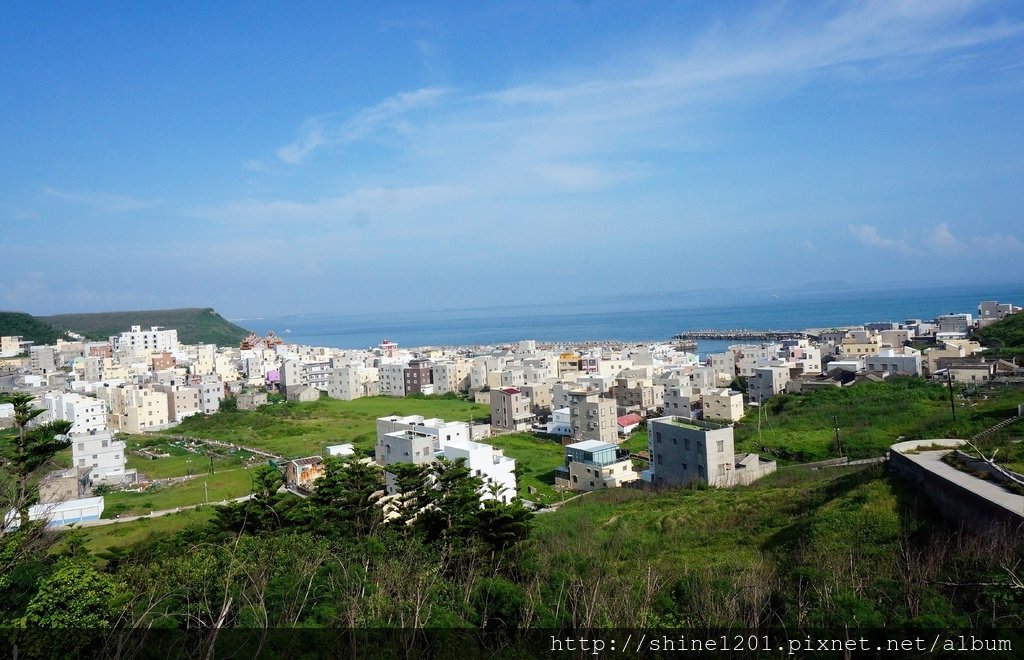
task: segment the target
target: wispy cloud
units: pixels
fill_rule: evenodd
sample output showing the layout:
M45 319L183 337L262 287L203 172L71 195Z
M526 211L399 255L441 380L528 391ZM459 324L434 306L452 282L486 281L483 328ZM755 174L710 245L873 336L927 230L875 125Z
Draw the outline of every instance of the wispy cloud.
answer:
M341 144L366 137L378 131L387 130L405 134L411 130L411 124L406 116L409 112L435 103L448 94L448 90L441 88L425 88L398 94L371 107L363 109L341 124L331 125L326 117L309 118L299 130L300 136L293 142L277 150L278 159L290 164L299 164L317 150L326 146Z
M961 237L955 236L946 222L918 231L906 231L898 238L883 237L874 225L848 225L848 232L861 243L870 247L917 256L946 256L974 252L980 255L990 256L1024 254L1024 241L1013 235L1005 234L968 234Z
M92 212L101 215L131 212L159 206L160 201L143 199L124 195L98 191L67 191L48 186L42 188L42 192L52 197L84 206Z
M828 8L783 4L735 24L714 28L670 52L642 47L631 57L594 68L553 73L531 83L489 90L426 88L395 95L339 121L325 116L309 118L299 129L299 137L276 151L279 161L298 166L315 153L338 150L355 141L374 140L389 144L403 161L411 161L454 184L532 187L537 182L522 174L529 172L568 190L593 188L579 183L587 177L604 188L628 180L631 176L599 176L600 172L624 172L623 160L642 167L645 153L679 152L712 139L701 130L700 119L722 104L740 101L752 95L776 95L826 77L845 77L860 69L874 76L898 77L917 73L925 60L931 62L967 47L1024 35L1024 24L1009 22L975 24L964 19L981 3L961 0L930 0L926 2L877 0L846 5L831 15Z
M187 215L222 222L258 226L278 225L289 229L297 225L346 225L361 227L380 221L407 224L416 219L423 211L456 201L465 195L465 191L452 186L424 186L412 188L384 188L361 189L342 196L326 198L311 202L283 200L247 199L191 208Z
M922 251L912 245L910 240L906 237L897 239L882 237L875 226L871 225L849 225L848 229L850 233L862 243L870 247L916 255L922 254Z

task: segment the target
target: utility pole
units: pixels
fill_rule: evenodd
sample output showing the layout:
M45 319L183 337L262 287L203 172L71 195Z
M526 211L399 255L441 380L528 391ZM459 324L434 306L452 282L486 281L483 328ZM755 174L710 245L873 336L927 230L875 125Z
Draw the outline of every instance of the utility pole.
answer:
M208 493L208 481L204 481L204 489L205 501L208 505L209 502Z
M840 439L838 421L838 416L833 416L834 426L834 430L836 443L838 452L840 457L843 456Z
M953 423L956 424L956 412L953 394L952 385L951 374L948 366L946 372L946 374L950 404L952 413Z

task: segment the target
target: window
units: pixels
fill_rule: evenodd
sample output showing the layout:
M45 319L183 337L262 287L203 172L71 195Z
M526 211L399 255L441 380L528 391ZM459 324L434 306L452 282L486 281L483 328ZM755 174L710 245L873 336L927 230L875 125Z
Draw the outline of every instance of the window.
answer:
M686 438L688 439L685 439L685 450L690 450L690 439Z
M660 432L656 432L655 435L655 439L657 443L661 443L662 439L661 438L661 434Z
M663 459L661 453L657 454L657 464L659 464L659 465L663 463Z
M682 462L682 467L684 471L687 470L688 470L688 464L684 462L683 464Z
M84 451L84 443L78 443L78 447L77 445L78 451Z
M725 464L719 464L718 467L718 475L720 476L724 476L726 472L726 468Z
M106 440L102 440L101 443L101 447L105 448L108 447L108 441Z
M724 452L724 441L722 440L718 440L717 443L717 452Z

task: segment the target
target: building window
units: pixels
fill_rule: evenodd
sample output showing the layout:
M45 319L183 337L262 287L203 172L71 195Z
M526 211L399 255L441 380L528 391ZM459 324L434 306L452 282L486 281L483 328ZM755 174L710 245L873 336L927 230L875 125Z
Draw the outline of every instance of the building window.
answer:
M724 452L724 441L722 440L718 440L717 443L717 452L722 453L720 452Z
M655 435L655 439L657 443L661 443L662 439L661 438L661 434L660 432L656 432Z
M719 464L718 468L718 472L719 476L724 476L726 472L726 468L725 464Z
M659 464L659 465L663 463L663 459L661 453L657 454L657 464Z
M685 450L690 450L690 439L686 438L684 444Z

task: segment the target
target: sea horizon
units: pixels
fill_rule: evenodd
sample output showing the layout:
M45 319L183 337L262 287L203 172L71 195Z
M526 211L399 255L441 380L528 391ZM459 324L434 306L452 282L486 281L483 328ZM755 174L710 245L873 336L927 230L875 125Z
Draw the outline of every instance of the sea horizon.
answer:
M386 338L406 347L489 345L532 339L547 342L622 341L626 342L669 341L673 335L686 331L746 329L802 331L806 329L914 319L929 320L946 313L977 313L978 304L986 299L1021 304L1024 300L1024 284L991 286L973 285L877 289L840 287L827 290L789 289L744 291L730 295L691 293L628 297L611 296L604 300L574 301L498 307L401 311L377 313L324 312L230 319L261 335L272 330L288 343L346 349L370 348ZM699 341L699 353L715 352L736 341Z

